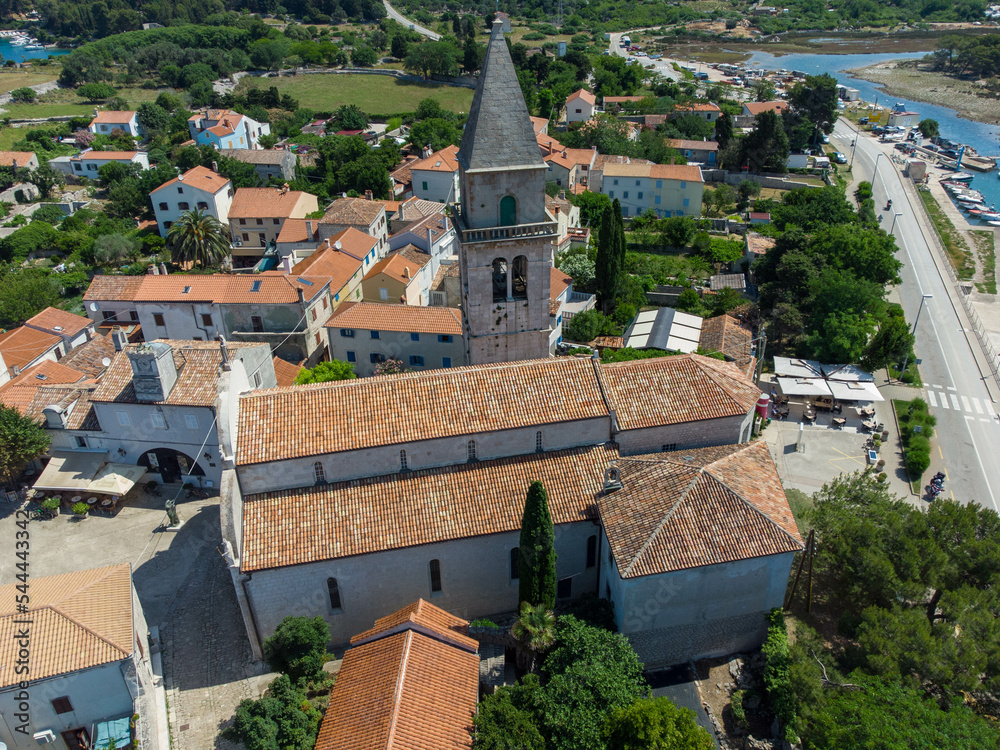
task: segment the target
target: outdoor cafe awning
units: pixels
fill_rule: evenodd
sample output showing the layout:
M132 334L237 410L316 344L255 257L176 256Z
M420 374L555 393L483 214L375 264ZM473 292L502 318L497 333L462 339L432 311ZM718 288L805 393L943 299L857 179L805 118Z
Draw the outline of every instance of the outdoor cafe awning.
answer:
M35 490L78 491L82 493L87 491L91 482L104 463L105 452L69 451L53 451L49 462L34 485Z
M850 381L848 382L831 380L827 382L835 399L843 401L876 402L881 402L885 400L874 382L858 381Z
M142 477L146 471L146 467L119 463L111 463L104 466L86 488L88 492L120 496L125 495Z
M832 396L830 388L824 380L820 378L802 378L778 377L777 380L782 393L787 396Z

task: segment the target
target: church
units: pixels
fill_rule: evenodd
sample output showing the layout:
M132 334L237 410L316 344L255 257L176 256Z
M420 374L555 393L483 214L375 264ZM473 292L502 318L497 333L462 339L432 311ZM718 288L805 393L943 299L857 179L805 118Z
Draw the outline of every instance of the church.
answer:
M608 364L589 358L548 356L549 292L553 222L544 207L544 170L500 26L495 25L459 154L462 202L459 215L464 320L471 366L247 392L220 419L220 438L226 462L220 495L224 550L254 655L285 616L324 617L337 647L374 622L421 598L460 618L500 617L518 610L518 532L528 486L540 479L547 489L556 538L558 603L592 593L612 601L618 625L649 668L742 650L761 643L769 610L782 604L792 560L803 544L766 445L750 439L759 389L735 364L693 354Z

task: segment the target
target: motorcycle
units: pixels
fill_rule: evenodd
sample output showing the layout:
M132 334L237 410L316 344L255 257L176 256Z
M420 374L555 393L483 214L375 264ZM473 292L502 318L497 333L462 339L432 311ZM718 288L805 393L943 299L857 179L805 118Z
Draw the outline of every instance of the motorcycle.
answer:
M892 205L892 201L890 198L887 202L885 209L887 211L891 209Z
M932 479L934 480L938 480L938 479L942 480L946 479L946 474L943 472L937 472Z

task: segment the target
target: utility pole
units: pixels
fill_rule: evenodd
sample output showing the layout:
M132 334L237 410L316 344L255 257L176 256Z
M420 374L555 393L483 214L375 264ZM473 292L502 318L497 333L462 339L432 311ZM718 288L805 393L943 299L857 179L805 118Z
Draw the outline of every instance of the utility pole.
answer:
M933 298L933 295L929 294L923 294L920 305L918 308L918 312L915 319L911 334L915 336L915 334L920 315L926 301ZM900 378L905 373L908 362L909 353L908 352L904 360L903 367L900 372Z

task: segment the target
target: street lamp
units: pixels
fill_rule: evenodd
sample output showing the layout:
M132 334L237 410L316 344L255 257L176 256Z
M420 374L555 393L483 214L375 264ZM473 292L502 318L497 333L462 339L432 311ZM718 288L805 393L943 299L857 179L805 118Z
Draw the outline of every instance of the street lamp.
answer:
M915 333L921 312L925 303L928 299L932 299L933 295L929 294L923 294L920 305L912 329L911 334L915 335ZM903 367L900 372L900 379L905 372L908 362L909 353L908 352L904 360Z
M894 230L895 224L898 218L902 213L897 211L894 215L894 220L893 218L892 226L890 230L889 235L892 235Z
M880 150L876 158L874 170L871 185L872 183L872 192L874 197L876 182L877 173L879 165L879 161L881 157L886 155Z

